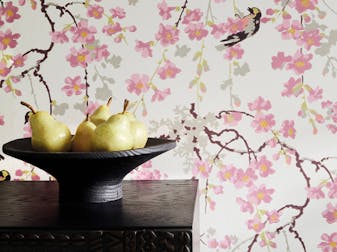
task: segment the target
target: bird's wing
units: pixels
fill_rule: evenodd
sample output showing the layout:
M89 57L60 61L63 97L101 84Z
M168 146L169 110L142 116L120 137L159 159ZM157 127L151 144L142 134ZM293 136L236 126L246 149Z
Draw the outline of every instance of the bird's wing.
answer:
M235 34L230 35L226 38L220 41L221 42L223 42L223 46L224 45L229 47L232 46L241 41L247 38L248 35L249 34L244 31L240 31L242 32L239 32Z

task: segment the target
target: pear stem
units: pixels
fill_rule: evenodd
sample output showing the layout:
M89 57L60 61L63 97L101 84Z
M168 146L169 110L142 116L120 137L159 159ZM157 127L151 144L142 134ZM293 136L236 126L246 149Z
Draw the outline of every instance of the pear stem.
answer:
M109 98L106 105L109 106L110 106L110 105L112 101L112 97L109 97Z
M89 121L89 114L87 112L86 115L85 121Z
M124 101L123 112L122 113L124 114L126 112L129 105L129 100L125 99Z
M19 102L21 103L21 105L25 106L31 110L34 115L36 112L34 108L28 103L23 101Z

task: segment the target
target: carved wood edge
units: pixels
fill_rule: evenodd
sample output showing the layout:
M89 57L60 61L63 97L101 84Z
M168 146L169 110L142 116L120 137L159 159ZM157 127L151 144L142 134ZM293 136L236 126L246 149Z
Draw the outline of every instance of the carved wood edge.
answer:
M55 230L51 231L33 230L17 231L8 230L6 231L0 230L0 248L4 251L92 251L109 251L113 252L117 251L138 252L192 252L192 231L184 229L180 230L143 229L141 230L103 231L61 231Z

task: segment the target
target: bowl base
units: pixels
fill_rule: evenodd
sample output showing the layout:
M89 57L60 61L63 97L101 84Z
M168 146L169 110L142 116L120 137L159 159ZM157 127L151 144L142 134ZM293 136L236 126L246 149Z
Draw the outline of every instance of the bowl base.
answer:
M80 202L91 203L102 203L114 201L121 199L123 196L122 181L114 185L108 184L96 184L92 185L84 184L86 185L72 184L70 186L66 184L59 183L59 202L66 203Z

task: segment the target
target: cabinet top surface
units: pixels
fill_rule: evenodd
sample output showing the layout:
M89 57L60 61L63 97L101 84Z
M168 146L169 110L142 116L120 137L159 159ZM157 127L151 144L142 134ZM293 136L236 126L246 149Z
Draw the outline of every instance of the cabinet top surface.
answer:
M62 204L58 202L58 183L54 181L12 181L0 183L0 229L26 228L75 229L128 229L151 228L191 228L193 223L193 216L195 209L195 203L197 199L198 180L155 180L149 181L125 180L123 183L123 199L114 202L98 203Z

